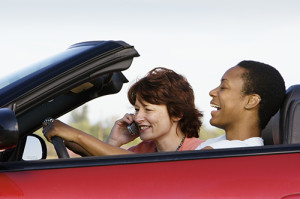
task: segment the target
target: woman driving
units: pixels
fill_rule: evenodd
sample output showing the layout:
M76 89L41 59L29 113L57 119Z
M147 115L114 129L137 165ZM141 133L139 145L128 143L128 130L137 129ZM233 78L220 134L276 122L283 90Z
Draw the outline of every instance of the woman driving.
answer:
M67 147L71 150L82 155L92 155L96 156L105 155L111 155L137 153L191 150L196 149L203 141L198 138L201 125L202 113L195 107L194 100L194 92L185 77L169 69L159 67L152 70L144 77L132 85L128 92L128 99L135 109L135 114L127 114L121 119L116 122L106 143L78 129L72 127L57 120L46 126L43 131L47 139L51 142L51 137L58 136L64 140ZM127 150L119 147L137 138L139 136L143 142ZM133 122L137 123L140 133L135 135L129 133L127 126Z

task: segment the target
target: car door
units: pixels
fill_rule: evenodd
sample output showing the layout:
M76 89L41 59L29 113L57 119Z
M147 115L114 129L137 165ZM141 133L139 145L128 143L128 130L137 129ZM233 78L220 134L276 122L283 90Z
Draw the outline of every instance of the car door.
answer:
M300 165L300 150L299 146L271 146L235 149L173 152L97 157L92 157L65 159L18 162L2 164L2 172L0 173L1 191L2 196L30 198L283 198L299 196L300 176L298 169Z

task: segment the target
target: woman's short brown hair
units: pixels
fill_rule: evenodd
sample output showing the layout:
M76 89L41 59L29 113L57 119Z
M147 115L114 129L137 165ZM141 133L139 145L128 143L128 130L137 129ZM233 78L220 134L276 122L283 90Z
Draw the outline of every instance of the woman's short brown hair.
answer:
M128 92L128 96L129 102L133 105L135 105L136 99L145 101L152 104L161 105L166 105L170 117L176 117L181 118L179 122L179 127L186 137L199 137L200 128L202 124L201 119L203 115L195 106L194 101L194 93L192 88L185 77L177 73L172 70L166 68L158 67L150 71L147 75L136 82L131 86Z

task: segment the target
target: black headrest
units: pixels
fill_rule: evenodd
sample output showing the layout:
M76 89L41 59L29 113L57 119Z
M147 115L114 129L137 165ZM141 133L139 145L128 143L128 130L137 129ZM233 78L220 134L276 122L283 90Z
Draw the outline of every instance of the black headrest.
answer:
M284 124L283 129L283 144L295 144L300 143L300 125L299 121L300 115L300 90L300 85L295 93L296 92L298 93L294 96L298 98L292 98L288 107L287 113Z
M299 121L300 115L300 85L294 85L289 87L286 94L284 101L279 111L273 116L268 124L264 130L263 129L262 136L266 145L271 144L289 144L300 143L300 125L297 121L297 117Z

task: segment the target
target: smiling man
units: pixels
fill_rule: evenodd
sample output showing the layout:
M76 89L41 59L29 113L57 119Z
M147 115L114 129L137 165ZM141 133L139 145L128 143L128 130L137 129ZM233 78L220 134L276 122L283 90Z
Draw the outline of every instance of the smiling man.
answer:
M211 102L211 106L217 109L211 112L212 117L210 121L211 125L212 125L225 130L225 134L216 138L210 139L200 145L196 150L205 149L231 148L238 147L263 146L263 140L261 137L261 132L265 127L272 116L279 110L285 95L285 84L283 79L279 72L272 66L262 63L254 61L241 61L238 65L233 67L226 71L221 80L220 85L209 93L212 98Z

